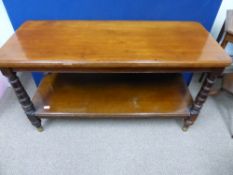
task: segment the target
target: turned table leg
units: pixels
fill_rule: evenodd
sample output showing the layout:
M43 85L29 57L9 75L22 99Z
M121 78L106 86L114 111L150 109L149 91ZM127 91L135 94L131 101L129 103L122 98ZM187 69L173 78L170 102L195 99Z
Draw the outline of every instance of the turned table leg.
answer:
M30 98L20 81L15 72L14 72L10 69L3 69L1 70L3 74L3 75L7 77L9 81L9 82L14 90L19 102L21 105L25 113L32 124L34 126L39 130L37 131L43 131L43 129L41 125L41 119L35 116L35 108Z
M221 73L211 72L209 74L208 72L204 82L203 83L201 88L196 97L192 106L190 110L190 116L184 119L184 123L183 130L186 131L190 125L191 126L194 123L198 116L203 105L206 100L213 85L216 79L220 74Z

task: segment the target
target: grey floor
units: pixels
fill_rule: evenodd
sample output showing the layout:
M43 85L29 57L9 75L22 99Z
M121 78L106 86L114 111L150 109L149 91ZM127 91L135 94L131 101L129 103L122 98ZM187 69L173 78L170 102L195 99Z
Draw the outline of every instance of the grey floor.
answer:
M221 92L218 96L209 98L204 107L196 123L186 133L181 131L181 121L173 119L161 120L162 119L112 120L49 120L43 121L45 131L41 133L37 132L29 123L20 107L12 90L10 88L0 102L0 175L60 175L64 174L97 175L153 175L157 174L170 175L233 175L233 141L230 137L230 133L233 116L233 96L225 92ZM32 96L35 90L35 86L29 74L23 74L22 77L24 84ZM195 94L199 86L195 78L190 87L191 91Z

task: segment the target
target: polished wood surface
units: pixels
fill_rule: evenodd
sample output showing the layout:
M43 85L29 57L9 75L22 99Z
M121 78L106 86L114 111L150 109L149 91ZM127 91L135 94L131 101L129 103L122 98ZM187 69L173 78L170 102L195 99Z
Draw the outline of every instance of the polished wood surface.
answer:
M206 30L199 23L191 22L172 22L126 21L28 21L20 27L4 46L0 50L0 68L7 67L24 70L63 70L82 70L87 71L99 69L140 69L138 68L151 70L162 69L195 69L223 68L231 63L231 59Z
M110 117L181 117L185 119L184 128L189 127L196 119L208 95L208 91L213 84L217 74L227 66L231 64L231 59L212 37L200 24L193 22L114 21L28 21L19 28L16 32L0 50L0 68L8 78L16 92L18 99L27 115L34 126L41 130L40 118L67 117L101 118ZM15 73L20 70L27 71L37 71L60 72L46 75L42 81L31 103L28 97ZM192 98L180 74L176 73L170 74L171 72L194 71L192 70L209 72L206 80L193 103ZM162 72L167 74L154 74L154 72ZM69 72L81 72L77 75ZM60 73L65 72L70 74Z
M189 116L189 109L192 103L192 98L180 74L48 74L43 80L38 89L38 90L33 99L36 109L35 115L41 118L60 117L185 117Z

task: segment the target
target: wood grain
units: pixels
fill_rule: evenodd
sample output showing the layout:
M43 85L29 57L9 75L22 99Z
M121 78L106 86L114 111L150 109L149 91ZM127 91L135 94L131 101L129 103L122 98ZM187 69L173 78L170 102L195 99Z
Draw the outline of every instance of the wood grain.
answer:
M143 21L28 21L20 27L4 46L0 50L0 68L7 67L24 70L82 70L87 71L99 69L115 70L128 68L132 70L136 69L152 71L152 70L187 69L206 69L223 68L231 63L231 59L212 37L199 23L191 22L165 22Z
M190 115L189 110L192 103L192 98L180 74L48 74L41 83L33 99L36 109L36 115L41 118L64 117L146 117L184 117Z

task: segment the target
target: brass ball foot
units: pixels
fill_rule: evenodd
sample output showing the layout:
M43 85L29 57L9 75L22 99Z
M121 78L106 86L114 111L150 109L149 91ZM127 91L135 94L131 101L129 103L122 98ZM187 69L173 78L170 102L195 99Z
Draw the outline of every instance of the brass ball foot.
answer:
M37 128L38 132L42 132L44 130L43 127L39 127Z

